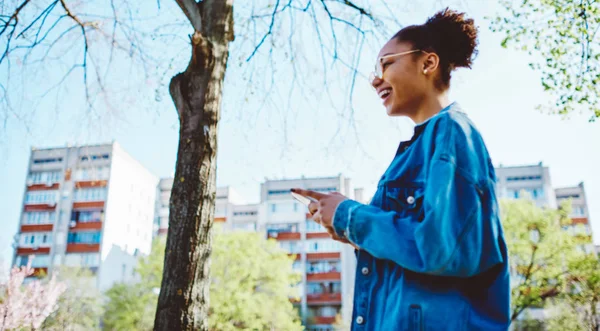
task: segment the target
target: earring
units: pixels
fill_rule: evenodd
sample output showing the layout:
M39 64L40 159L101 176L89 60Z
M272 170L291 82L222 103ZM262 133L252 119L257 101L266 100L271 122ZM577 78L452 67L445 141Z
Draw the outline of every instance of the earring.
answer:
M426 68L423 72L423 74L425 74L426 75L428 71L427 70Z

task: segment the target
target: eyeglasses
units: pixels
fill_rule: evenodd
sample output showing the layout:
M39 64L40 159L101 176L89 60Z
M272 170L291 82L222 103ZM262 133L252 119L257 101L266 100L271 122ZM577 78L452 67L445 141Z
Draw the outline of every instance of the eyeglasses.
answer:
M398 53L392 54L380 57L379 57L374 69L374 71L370 74L369 78L369 82L373 83L373 82L376 78L378 79L382 79L383 73L383 61L386 59L400 56L410 54L417 52L424 52L421 50L416 49L418 50L414 50Z

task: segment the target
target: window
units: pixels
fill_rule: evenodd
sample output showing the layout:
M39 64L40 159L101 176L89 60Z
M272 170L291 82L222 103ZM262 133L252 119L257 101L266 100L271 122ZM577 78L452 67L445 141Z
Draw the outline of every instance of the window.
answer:
M290 194L290 190L288 189L284 190L270 190L268 191L268 195L275 195Z
M81 156L80 159L83 162L91 160L105 160L109 159L109 154L102 154L100 155L91 155Z
M68 243L77 243L96 244L100 243L100 232L73 232L68 234Z
M50 224L54 223L56 217L56 213L54 212L26 212L25 215L23 224L29 225L34 224Z
M99 253L69 253L65 255L65 265L70 266L93 267L98 267L100 263L100 257Z
M318 192L325 193L337 191L337 188L333 187L323 187L321 188L312 188L308 190L310 190Z
M296 241L279 241L279 246L283 249L290 253L301 253L302 245L302 244Z
M542 177L538 175L536 176L513 176L507 177L507 181L516 181L533 180L540 180L541 178Z
M36 233L32 232L33 233L25 233L21 234L21 246L29 247L40 246L49 246L52 241L52 232L40 232Z
M339 252L341 248L341 246L339 242L330 240L307 240L307 252L311 253L326 252Z
M31 262L31 267L36 268L48 267L50 263L50 256L48 255L39 255L35 254ZM16 266L20 267L22 266L26 266L28 263L29 259L29 255L21 255L16 257Z
M233 225L233 229L247 231L256 231L256 224L254 223L234 223Z
M307 265L306 272L309 273L322 273L335 272L339 272L341 271L340 264L338 261L316 261L314 262L308 262Z
M585 216L585 208L581 206L573 206L572 209L572 216L578 217L582 217Z
M39 191L27 192L25 199L25 204L54 204L56 201L58 192L54 190L49 191Z
M28 184L50 184L60 182L61 178L61 172L59 171L53 171L51 172L31 172L28 177Z
M283 232L299 232L299 227L298 223L281 223L277 224L271 224L267 225L267 234L272 235Z
M257 215L257 212L255 211L240 211L232 213L234 214L232 215L236 216L248 216Z
M80 168L76 170L75 175L75 180L105 180L109 178L110 172L110 168L107 166L101 166L99 167L92 167Z
M54 163L58 163L62 162L63 158L62 157L59 157L55 158L51 158L37 159L33 160L33 163L36 164L45 164Z
M270 212L273 213L283 213L288 212L292 213L298 210L296 208L295 205L296 203L292 201L286 201L284 202L270 203Z
M318 232L326 232L326 229L321 225L310 219L311 220L306 220L306 232L311 232L309 233Z
M74 201L104 201L106 198L106 187L101 187L99 188L94 188L76 189L74 195Z
M102 220L102 215L103 211L101 210L96 210L94 211L72 211L71 216L71 221L86 223L87 222L98 222Z
M335 282L308 283L307 286L307 292L310 294L337 293L341 293L341 282L339 282L333 281Z
M271 212L276 212L277 208L277 204L271 204Z

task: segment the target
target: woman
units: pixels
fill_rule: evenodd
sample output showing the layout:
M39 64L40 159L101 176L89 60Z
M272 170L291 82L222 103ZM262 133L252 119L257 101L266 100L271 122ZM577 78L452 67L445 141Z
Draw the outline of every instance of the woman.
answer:
M510 295L507 251L498 212L498 205L495 193L495 174L488 152L480 134L456 103L449 103L448 94L452 70L461 67L470 67L477 43L477 30L472 19L465 19L464 14L447 9L436 14L424 24L403 28L381 48L372 83L390 116L409 116L416 124L412 140L401 143L394 159L380 181L372 202L368 206L349 199L338 193L326 194L298 189L292 191L317 199L308 206L314 219L327 228L333 239L351 244L358 250L352 330L508 330Z

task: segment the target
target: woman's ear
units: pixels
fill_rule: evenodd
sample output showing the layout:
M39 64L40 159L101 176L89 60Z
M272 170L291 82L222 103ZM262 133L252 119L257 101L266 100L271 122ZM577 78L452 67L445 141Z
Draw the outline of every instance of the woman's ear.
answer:
M433 53L427 53L424 59L423 64L423 74L427 75L427 74L435 72L438 69L439 65L439 57L437 54Z

